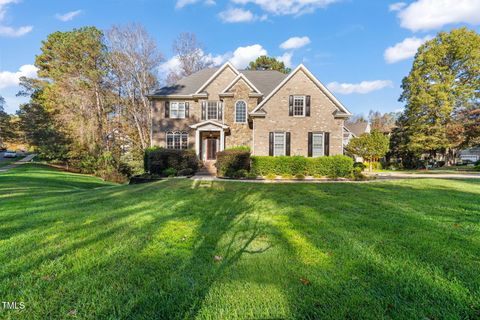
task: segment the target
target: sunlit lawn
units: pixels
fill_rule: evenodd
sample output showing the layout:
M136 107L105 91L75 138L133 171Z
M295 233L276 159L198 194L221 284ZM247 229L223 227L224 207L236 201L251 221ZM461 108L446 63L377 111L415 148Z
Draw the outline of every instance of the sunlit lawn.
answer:
M405 319L479 319L480 314L480 181L410 180L356 184L337 183L323 184L265 184L214 182L211 187L193 188L191 179L177 179L136 186L109 185L95 178L60 172L34 165L25 165L0 176L0 300L24 302L26 307L23 311L0 310L0 318L13 319L230 319L234 318L257 319L287 318L334 319L382 318Z

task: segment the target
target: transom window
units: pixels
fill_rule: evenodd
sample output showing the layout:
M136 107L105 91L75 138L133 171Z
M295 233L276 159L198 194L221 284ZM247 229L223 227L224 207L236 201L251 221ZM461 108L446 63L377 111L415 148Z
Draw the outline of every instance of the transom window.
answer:
M247 106L245 101L237 101L235 105L235 122L238 123L246 123L247 121Z
M285 132L275 132L274 135L274 139L273 143L274 147L273 154L275 156L285 156L286 154L286 137Z
M182 118L181 119L185 118L185 102L170 102L170 118L178 119Z
M188 147L188 133L186 132L167 132L166 135L166 145L167 149L187 149Z
M298 117L305 116L306 97L304 96L294 96L293 110L293 115Z
M216 101L207 101L207 120L218 120L218 113L219 103Z
M313 157L317 157L324 156L324 134L322 133L313 133L312 136L312 155Z

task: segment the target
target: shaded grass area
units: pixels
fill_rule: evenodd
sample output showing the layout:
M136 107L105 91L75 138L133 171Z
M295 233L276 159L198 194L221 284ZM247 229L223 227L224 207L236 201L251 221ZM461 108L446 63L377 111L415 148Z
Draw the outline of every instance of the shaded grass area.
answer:
M13 319L147 319L316 318L475 319L480 317L480 182L468 180L409 180L355 184L252 184L229 182L213 182L210 188L192 188L192 180L176 179L144 185L128 186L109 185L95 178L60 172L37 165L25 165L0 176L0 301L23 301L27 308L22 311L0 310L0 318Z
M19 158L4 158L0 159L0 168L4 167L13 163L19 160L17 159Z

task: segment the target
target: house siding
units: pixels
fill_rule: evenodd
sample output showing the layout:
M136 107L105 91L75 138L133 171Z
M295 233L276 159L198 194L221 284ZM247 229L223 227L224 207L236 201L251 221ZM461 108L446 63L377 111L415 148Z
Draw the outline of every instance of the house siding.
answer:
M266 102L262 109L266 112L266 116L254 118L254 128L253 132L255 145L253 151L255 155L265 156L269 156L269 132L280 131L291 132L291 155L308 156L308 132L313 132L317 131L326 132L330 132L330 147L329 151L330 155L343 154L343 131L344 119L335 119L333 114L338 108L302 70L299 70L289 81ZM311 95L311 117L295 117L289 116L289 95Z

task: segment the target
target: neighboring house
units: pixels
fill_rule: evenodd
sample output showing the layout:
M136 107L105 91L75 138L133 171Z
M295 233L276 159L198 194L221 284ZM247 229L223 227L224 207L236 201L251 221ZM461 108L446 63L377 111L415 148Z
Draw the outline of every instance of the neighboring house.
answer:
M174 85L161 88L148 97L152 102L152 140L154 145L177 149L194 148L200 160L215 160L217 152L233 146L249 146L254 155L269 156L292 155L317 156L343 154L343 132L344 122L351 114L311 73L305 66L301 65L287 75L271 70L262 71L238 70L229 62L218 68L204 69L181 80Z
M476 147L474 148L461 150L459 153L459 157L462 161L463 162L475 162L480 160L480 147Z
M345 123L344 127L343 142L344 146L347 146L351 139L355 137L358 137L365 133L370 133L371 131L371 126L369 122L363 121L358 121L360 122L350 123ZM363 162L363 158L358 156L354 156L355 163L356 162Z

